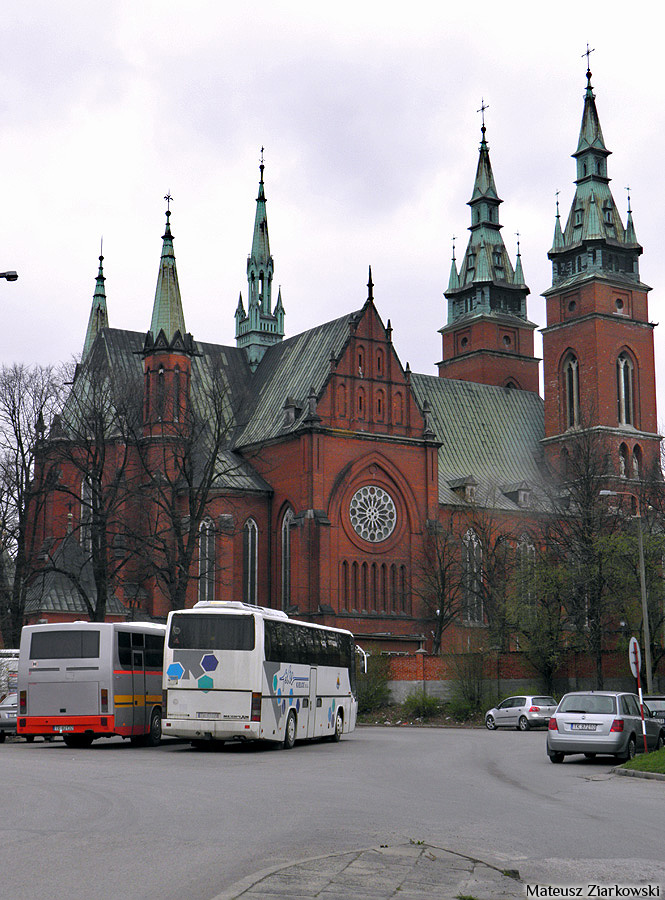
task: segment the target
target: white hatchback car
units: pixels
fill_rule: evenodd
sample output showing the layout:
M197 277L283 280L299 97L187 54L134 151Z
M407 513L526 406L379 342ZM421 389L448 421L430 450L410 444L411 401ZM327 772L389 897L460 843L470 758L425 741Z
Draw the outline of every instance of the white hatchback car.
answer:
M550 718L557 706L556 700L552 697L547 695L521 695L509 697L496 706L485 713L485 725L490 731L500 727L511 727L526 731L533 727L547 727Z

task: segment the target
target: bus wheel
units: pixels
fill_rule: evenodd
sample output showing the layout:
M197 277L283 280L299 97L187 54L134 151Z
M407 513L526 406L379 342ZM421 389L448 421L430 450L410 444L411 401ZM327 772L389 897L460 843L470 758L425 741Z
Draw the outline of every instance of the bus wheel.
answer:
M334 733L329 739L334 742L340 742L343 731L343 716L341 711L338 711L336 716Z
M31 743L33 743L35 740L35 735L26 735L25 738L26 742Z
M287 719L283 744L283 749L292 749L295 743L296 735L296 718L295 713L290 712Z
M86 748L90 747L94 739L93 735L84 733L82 734L75 734L63 735L63 739L66 745L71 748Z
M146 743L152 747L158 746L161 742L161 737L162 733L161 726L161 714L159 710L154 710L151 717L149 731L146 737Z

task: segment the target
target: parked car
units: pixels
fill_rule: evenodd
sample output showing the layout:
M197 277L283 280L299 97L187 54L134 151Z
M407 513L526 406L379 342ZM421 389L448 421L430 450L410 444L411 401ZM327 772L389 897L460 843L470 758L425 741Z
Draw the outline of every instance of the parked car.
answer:
M644 701L649 708L652 718L657 721L665 728L665 696L658 695L643 696Z
M556 707L556 700L550 696L542 695L522 695L509 697L496 706L485 713L485 725L490 731L500 727L512 727L524 731L532 727L547 726L550 718Z
M4 742L7 734L16 734L17 712L17 693L9 693L0 703L0 743Z
M599 692L574 692L564 695L549 723L547 738L547 752L552 763L561 763L566 755L583 754L589 759L601 753L613 755L624 761L631 759L643 748L642 722L638 697L631 693L603 691ZM660 749L665 743L665 727L645 710L645 724L648 749Z

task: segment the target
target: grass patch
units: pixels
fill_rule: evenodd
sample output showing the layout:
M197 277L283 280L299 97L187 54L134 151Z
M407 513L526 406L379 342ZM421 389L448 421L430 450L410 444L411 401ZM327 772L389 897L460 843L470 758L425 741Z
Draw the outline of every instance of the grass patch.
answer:
M622 768L646 772L656 773L665 775L665 747L663 749L645 754L641 754L631 761L624 763Z

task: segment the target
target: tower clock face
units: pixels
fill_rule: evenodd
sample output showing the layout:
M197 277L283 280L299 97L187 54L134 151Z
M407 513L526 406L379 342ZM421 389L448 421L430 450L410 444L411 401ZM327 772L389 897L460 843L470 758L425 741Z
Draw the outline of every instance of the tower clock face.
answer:
M387 539L395 529L397 516L395 504L389 493L382 488L374 485L368 485L357 490L350 501L349 510L350 521L356 533L363 539L372 543L379 543Z

